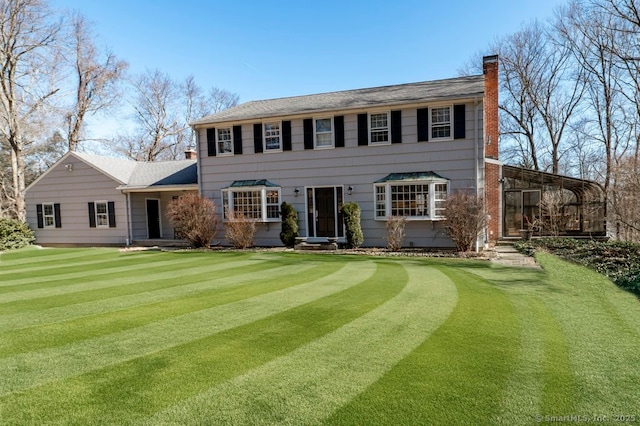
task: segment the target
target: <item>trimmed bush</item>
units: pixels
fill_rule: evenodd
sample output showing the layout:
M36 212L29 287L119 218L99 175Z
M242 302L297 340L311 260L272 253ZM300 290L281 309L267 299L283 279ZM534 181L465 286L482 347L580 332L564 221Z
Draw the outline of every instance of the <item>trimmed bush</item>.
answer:
M346 244L348 248L357 248L361 246L364 241L360 218L360 208L358 204L354 202L344 203L340 212L344 215L344 219L346 231Z
M298 216L297 212L293 206L293 205L283 202L281 205L281 218L282 222L281 226L280 239L283 244L287 247L293 247L295 244L295 238L299 236Z
M606 276L618 286L640 296L640 244L621 241L610 241L578 240L570 238L542 238L528 241L521 241L514 244L515 248L528 255L533 255L537 251L542 250L550 252L566 260L585 266Z
M449 196L444 203L444 214L446 218L444 222L444 230L454 243L458 252L464 252L471 251L474 245L488 223L488 216L484 207L484 200L471 191L457 191Z
M33 232L26 223L12 219L0 218L0 251L22 248L31 244L36 240Z
M211 241L216 235L219 222L219 218L215 211L216 210L214 202L197 194L190 193L181 196L170 203L167 210L167 215L171 223L176 229L178 234L189 241L192 246L196 248L209 248Z
M251 247L254 245L254 239L256 231L256 221L247 218L240 212L235 212L226 208L225 213L226 220L225 224L225 237L229 243L236 248L243 249Z

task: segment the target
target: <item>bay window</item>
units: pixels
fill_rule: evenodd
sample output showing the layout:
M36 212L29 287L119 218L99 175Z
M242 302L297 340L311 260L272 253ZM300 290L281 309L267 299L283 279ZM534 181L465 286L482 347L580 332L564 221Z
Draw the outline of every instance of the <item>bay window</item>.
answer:
M224 219L227 220L227 210L242 214L245 218L261 222L269 222L280 221L280 187L272 186L244 186L236 181L231 187L223 189L222 193L224 213Z
M436 175L436 179L431 178L422 180L409 178L420 174L412 173L408 177L402 174L390 175L374 184L375 204L375 220L384 220L389 216L398 216L405 217L409 220L438 220L444 218L444 204L447 198L448 190L448 184L446 180L435 174L430 174L429 178ZM428 172L421 175L428 175Z

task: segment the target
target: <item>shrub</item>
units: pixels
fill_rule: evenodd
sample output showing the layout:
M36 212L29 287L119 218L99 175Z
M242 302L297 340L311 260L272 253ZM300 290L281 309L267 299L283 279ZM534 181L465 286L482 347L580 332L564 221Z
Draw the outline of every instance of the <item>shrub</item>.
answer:
M405 234L405 227L407 218L402 216L388 216L386 224L387 238L387 247L391 250L396 251L402 248L404 242Z
M247 218L240 212L235 212L226 208L225 213L226 218L225 227L225 237L229 243L233 245L236 248L243 249L251 247L254 245L254 239L256 231L256 221Z
M446 218L444 225L445 231L455 244L456 248L459 252L464 252L472 250L474 244L486 226L488 221L488 216L485 211L483 199L469 191L457 191L449 196L444 203L444 214Z
M354 202L344 203L340 212L344 215L344 219L346 231L346 244L348 248L357 248L361 246L364 241L360 220L360 208L358 204Z
M281 242L287 247L293 247L295 244L295 240L298 235L299 230L298 223L298 215L293 205L283 202L281 205L281 213L282 225L280 234L279 234Z
M606 276L621 288L640 295L640 244L620 241L577 240L572 238L543 238L519 242L514 244L515 248L528 255L532 255L539 250L544 250L552 253L564 259L587 267Z
M26 223L12 219L0 218L0 251L22 248L31 244L35 241L35 237L33 232Z
M167 210L167 215L172 225L176 228L177 232L190 242L191 245L197 248L206 248L210 247L211 240L215 237L219 223L219 217L215 212L216 208L214 202L197 194L190 193L177 198L170 203Z

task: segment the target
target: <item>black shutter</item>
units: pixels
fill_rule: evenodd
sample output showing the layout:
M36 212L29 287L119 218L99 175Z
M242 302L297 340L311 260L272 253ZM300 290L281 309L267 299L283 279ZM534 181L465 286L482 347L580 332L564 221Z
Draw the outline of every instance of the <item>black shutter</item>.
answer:
M344 122L344 116L334 116L335 138L335 147L345 147Z
M54 219L55 227L57 228L61 228L61 212L60 205L59 203L55 203L54 206Z
M116 226L115 204L114 202L113 202L108 202L107 204L108 218L109 227L111 228L115 228Z
M428 118L429 112L428 108L417 109L417 126L418 142L425 141L429 141L429 127Z
M262 123L258 123L253 125L254 137L254 152L257 153L262 153L263 151L262 129Z
M94 202L93 202L89 202L88 205L89 220L89 224L91 228L95 228L96 226L95 204Z
M292 149L291 123L291 121L282 121L282 127L283 147L283 151L291 151Z
M391 111L391 143L402 143L402 123L401 118L402 112L398 110L399 111Z
M463 103L458 105L454 105L453 109L454 117L454 139L465 139L465 127L466 123L465 112L466 107Z
M313 120L311 119L303 119L304 145L304 149L314 149L314 141Z
M238 155L242 154L242 129L240 125L236 125L238 126L233 126L233 130L234 150L234 154Z
M216 156L216 151L215 132L215 128L210 128L205 130L207 130L207 144L208 156Z
M36 208L37 212L37 227L40 228L44 228L43 209L43 205L41 204L37 204Z
M367 112L362 114L358 114L357 118L358 128L358 146L364 146L368 145L369 136L368 127L368 116Z

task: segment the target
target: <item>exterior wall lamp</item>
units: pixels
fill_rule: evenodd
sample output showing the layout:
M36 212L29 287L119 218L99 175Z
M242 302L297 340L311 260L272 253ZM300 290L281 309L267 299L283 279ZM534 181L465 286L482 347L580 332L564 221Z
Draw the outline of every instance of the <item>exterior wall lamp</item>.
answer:
M347 189L347 194L350 195L352 194L354 188L352 187L354 186L349 185Z
M300 191L300 190L297 186L294 190L294 197L297 197L299 195Z

